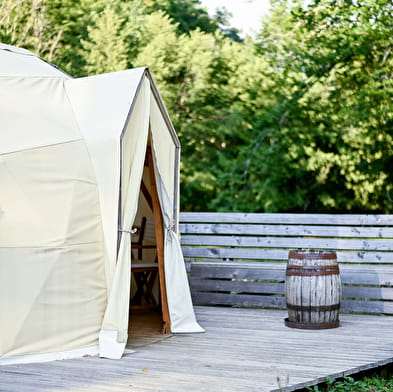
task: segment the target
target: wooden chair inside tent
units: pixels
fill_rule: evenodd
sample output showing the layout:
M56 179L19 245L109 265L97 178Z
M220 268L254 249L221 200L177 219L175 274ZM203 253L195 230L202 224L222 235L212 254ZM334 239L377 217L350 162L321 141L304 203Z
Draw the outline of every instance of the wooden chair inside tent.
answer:
M132 259L131 268L136 287L131 296L131 309L160 309L164 326L163 333L170 333L170 322L166 291L164 264L164 240L163 221L156 184L152 151L150 145L146 149L144 176L141 182L140 193L147 205L147 215L142 212L137 223L141 225L135 227L140 231L137 235L137 240L132 240L131 245ZM155 251L154 256L147 257L153 251ZM157 291L156 281L158 285Z
M132 272L136 285L136 290L131 300L132 307L157 307L159 304L154 296L153 289L158 272L158 268L155 237L154 222L153 218L142 217L140 226L133 226L136 231L137 240L131 242L132 256L133 260L132 265Z

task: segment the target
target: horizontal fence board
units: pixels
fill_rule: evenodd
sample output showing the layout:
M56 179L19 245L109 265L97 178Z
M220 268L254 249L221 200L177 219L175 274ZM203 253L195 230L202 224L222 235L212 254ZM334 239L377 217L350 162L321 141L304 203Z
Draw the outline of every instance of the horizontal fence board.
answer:
M340 306L341 311L362 313L381 314L393 315L393 303L384 301L368 301L346 300L342 300L341 303L341 308Z
M307 224L340 225L373 226L393 226L393 215L375 215L353 214L301 214L291 213L287 214L277 213L192 213L182 212L180 215L180 223L192 222L209 223L269 223L276 224L280 223L285 224Z
M193 235L182 237L182 245L215 246L250 247L251 248L284 248L288 249L289 245L291 248L316 249L343 250L370 251L388 251L393 249L393 239L381 239L375 240L358 239L318 238L308 238L294 237L289 239L282 237L258 237L236 236L221 236L211 235L207 236Z
M351 286L343 285L342 290L342 299L356 298L376 300L393 300L393 288L375 287Z
M237 258L240 259L279 260L283 260L287 259L288 255L288 250L281 250L259 249L235 248L216 248L194 247L183 247L182 248L184 257L199 258L210 258L233 259Z
M255 293L262 294L284 294L284 283L274 283L262 282L250 281L228 280L197 279L190 277L190 284L192 291L228 292Z
M340 273L341 279L344 284L358 284L367 285L384 286L393 287L393 271L385 271L371 270L367 271L363 270L345 270L342 265L340 268Z
M393 238L393 227L362 227L340 226L287 225L277 224L266 225L260 224L212 224L184 223L180 225L180 230L183 238L190 234L203 235L250 235L267 236L271 235L278 236L302 236L352 238Z
M200 258L210 258L233 259L237 258L242 259L250 259L283 260L287 259L288 255L288 250L281 250L259 249L235 248L219 248L215 247L211 248L199 247L183 247L183 253L185 257Z
M211 247L213 248L183 246L182 248L184 257L189 258L199 258L203 259L207 258L220 259L233 259L256 260L277 260L284 261L288 260L288 253L291 248L285 249L280 249L256 248L252 249L248 248L225 248ZM393 263L393 252L360 252L351 252L337 252L337 258L339 262L350 263Z
M372 252L374 251L366 252L362 251L353 252L337 251L337 259L339 263L343 263L366 264L393 264L393 252Z
M197 305L225 305L232 306L255 307L262 307L275 308L286 309L286 304L284 297L274 296L252 295L248 294L239 294L213 293L193 292L192 297L193 303Z
M213 279L239 279L262 280L266 280L285 281L285 273L286 265L283 264L273 265L269 267L266 263L260 263L264 265L241 264L231 263L218 263L214 264L204 263L193 263L191 267L191 276L208 278Z
M340 269L355 273L371 271L376 271L379 273L388 273L393 272L393 265L387 264L340 264Z

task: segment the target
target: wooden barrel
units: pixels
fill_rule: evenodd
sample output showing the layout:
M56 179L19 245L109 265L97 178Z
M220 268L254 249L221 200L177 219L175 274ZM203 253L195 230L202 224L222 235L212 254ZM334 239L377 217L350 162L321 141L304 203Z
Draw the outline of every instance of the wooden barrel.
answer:
M341 282L336 252L332 251L300 250L289 252L288 262L286 272L286 282L285 286L288 317L285 321L285 325L292 328L315 329L321 329L334 328L339 326L339 313L341 293Z

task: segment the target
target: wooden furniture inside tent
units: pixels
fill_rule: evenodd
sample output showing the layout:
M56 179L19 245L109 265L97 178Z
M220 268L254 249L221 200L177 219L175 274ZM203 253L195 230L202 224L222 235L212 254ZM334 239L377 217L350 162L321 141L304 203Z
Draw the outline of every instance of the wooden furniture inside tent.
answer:
M136 235L137 240L131 242L132 256L132 274L136 285L136 289L131 298L131 309L161 309L164 326L164 333L170 332L170 321L167 301L165 281L164 262L164 243L163 220L157 190L152 153L150 145L146 152L145 165L147 167L148 181L148 185L143 178L141 185L141 193L150 209L152 217L143 216L139 225L133 226L137 231ZM153 291L157 276L158 274L159 292L159 298L157 302ZM150 253L150 260L144 260L144 253Z

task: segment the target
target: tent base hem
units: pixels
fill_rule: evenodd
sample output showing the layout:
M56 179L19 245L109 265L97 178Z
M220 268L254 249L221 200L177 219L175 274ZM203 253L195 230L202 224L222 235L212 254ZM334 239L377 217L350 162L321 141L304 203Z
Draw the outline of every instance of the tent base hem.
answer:
M72 359L85 357L92 356L97 356L99 352L99 345L94 345L96 346L92 346L69 350L58 352L35 354L12 356L4 357L0 358L0 365L7 365L22 364L33 363L48 362L58 360Z

